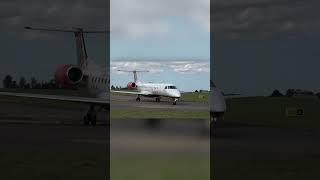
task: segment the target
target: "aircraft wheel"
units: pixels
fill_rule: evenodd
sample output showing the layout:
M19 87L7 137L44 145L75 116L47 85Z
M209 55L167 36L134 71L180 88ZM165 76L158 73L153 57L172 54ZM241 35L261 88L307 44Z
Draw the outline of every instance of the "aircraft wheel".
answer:
M156 98L156 102L160 102L160 98Z
M175 101L173 101L173 105L176 105L177 102Z
M140 101L141 100L139 96L137 99L136 97L136 101Z
M89 125L89 120L88 115L85 115L83 119L84 123L84 125Z
M97 121L96 115L93 115L92 119L91 120L91 125L95 126Z
M88 116L90 116L90 121L91 125L95 126L97 123L97 115L96 114L92 114Z

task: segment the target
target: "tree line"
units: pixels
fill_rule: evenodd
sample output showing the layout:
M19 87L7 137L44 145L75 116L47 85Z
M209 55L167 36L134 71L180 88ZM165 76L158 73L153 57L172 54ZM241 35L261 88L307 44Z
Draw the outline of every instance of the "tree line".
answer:
M35 77L31 77L28 82L28 80L25 77L21 76L18 81L14 79L11 75L6 75L3 80L2 82L3 84L3 88L13 88L32 89L56 89L60 88L58 84L56 83L54 79L52 79L48 81L43 81L39 82Z
M320 93L316 93L312 91L308 90L294 89L288 89L284 94L280 92L280 91L276 89L277 90L274 90L270 96L273 97L286 97L303 96L316 96L320 97Z

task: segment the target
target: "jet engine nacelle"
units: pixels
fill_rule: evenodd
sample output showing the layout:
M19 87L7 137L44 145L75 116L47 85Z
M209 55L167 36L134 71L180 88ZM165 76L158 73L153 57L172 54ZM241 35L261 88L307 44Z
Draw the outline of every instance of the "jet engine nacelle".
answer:
M75 85L80 83L83 77L83 72L80 67L76 66L78 65L67 64L60 67L56 70L55 77L56 82L60 85L66 86Z
M133 89L138 87L137 86L135 82L129 82L127 85L128 90L129 89Z

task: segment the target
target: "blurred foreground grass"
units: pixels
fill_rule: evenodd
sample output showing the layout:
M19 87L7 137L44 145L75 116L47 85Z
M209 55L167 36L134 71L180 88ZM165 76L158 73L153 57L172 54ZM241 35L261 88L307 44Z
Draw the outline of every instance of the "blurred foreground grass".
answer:
M172 119L182 119L180 120L187 119L209 119L210 115L209 116L209 112L202 112L194 111L196 112L188 111L178 111L166 109L155 109L157 110L149 109L143 109L133 108L131 109L112 109L110 112L111 119L115 119L138 118L143 118L147 119L147 118Z
M315 97L295 97L291 98L285 97L249 97L247 98L241 98L227 99L227 111L225 115L225 122L236 123L240 123L252 125L264 125L268 126L289 127L320 127L320 119L319 121L320 113L320 100ZM304 116L288 117L286 116L286 108L300 108L304 109Z
M186 180L210 180L210 158L203 156L197 156L193 157L188 156L184 157L180 156L176 157L164 156L142 156L132 157L128 156L124 157L115 157L111 158L111 180L179 180L177 179Z
M286 156L282 157L267 157L259 156L257 157L253 156L248 158L238 157L223 158L215 156L211 164L212 168L212 179L236 180L271 180L290 180L313 179L319 179L319 169L318 165L319 159L312 157L295 156L289 157Z
M108 179L109 175L107 170L109 169L109 156L104 150L92 152L85 152L80 150L76 151L66 151L68 150L60 151L50 150L46 149L45 151L31 151L27 150L23 151L0 152L1 165L1 179L8 180L16 180L20 179L27 180L54 180L58 179L79 180L89 180L87 179L103 180Z

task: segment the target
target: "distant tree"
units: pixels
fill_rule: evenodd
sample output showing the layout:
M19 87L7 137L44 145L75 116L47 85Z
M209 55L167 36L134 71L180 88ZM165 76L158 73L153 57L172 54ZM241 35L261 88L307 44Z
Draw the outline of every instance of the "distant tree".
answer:
M111 89L111 90L115 90L115 88L112 84Z
M41 85L42 87L41 83L37 83L31 88L36 89L41 89Z
M20 76L19 84L20 89L21 88L25 88L26 83L26 79L22 76L21 78Z
M41 85L41 89L48 89L49 87L49 83L45 81L42 81Z
M17 87L17 82L16 81L12 81L11 88L17 88L18 86Z
M273 91L271 95L271 97L280 97L284 96L280 91L276 89L276 90Z
M7 74L3 80L3 87L6 88L10 88L12 83L12 76L8 75Z
M36 78L35 77L31 77L31 81L30 79L31 84L31 88L36 88L38 84Z
M309 90L306 90L302 92L303 95L310 96L314 96L315 94L315 93Z
M296 94L296 90L292 89L289 89L286 91L286 95L287 97L291 97L295 95Z
M316 94L312 91L307 91L307 95L315 96L314 95Z
M30 89L30 84L28 82L25 86L26 89Z
M199 90L195 90L196 94L198 91Z
M57 89L58 88L58 84L57 86L55 79L51 79L48 83L48 88L51 89Z

